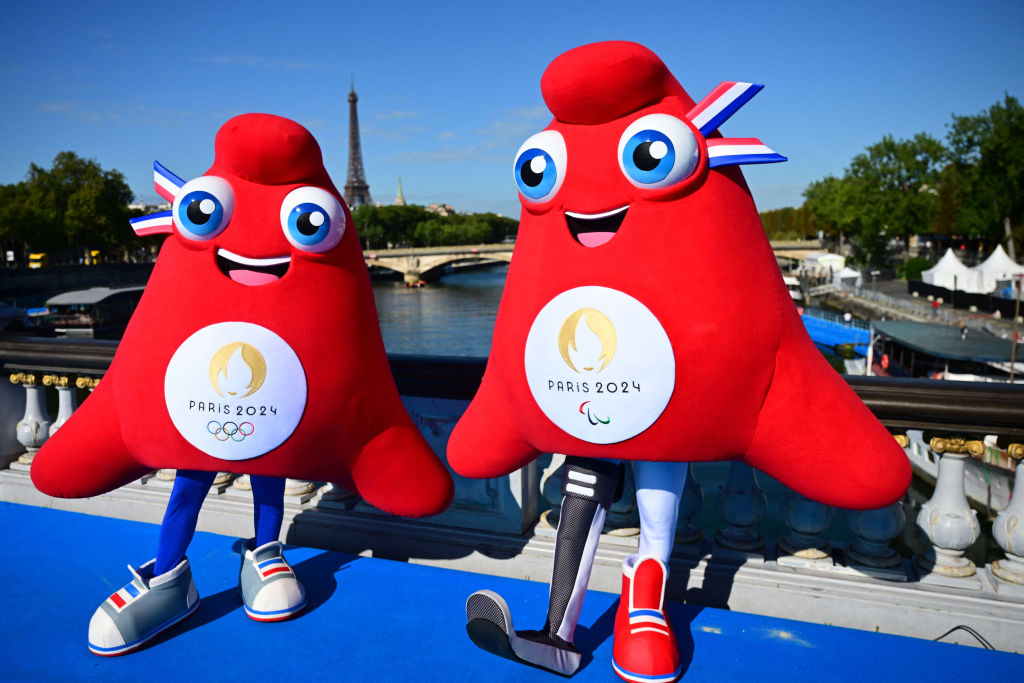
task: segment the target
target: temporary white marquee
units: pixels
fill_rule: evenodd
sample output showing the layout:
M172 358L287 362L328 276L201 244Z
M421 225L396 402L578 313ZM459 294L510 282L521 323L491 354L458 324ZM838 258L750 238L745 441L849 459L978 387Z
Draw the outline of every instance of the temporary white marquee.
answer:
M1019 265L1008 256L1001 245L998 245L991 255L982 263L972 269L978 274L980 287L983 292L993 292L999 280L1008 280L1024 273L1024 266Z
M948 289L972 293L982 293L979 273L964 265L956 256L950 247L939 261L936 266L922 273L922 279L925 283Z

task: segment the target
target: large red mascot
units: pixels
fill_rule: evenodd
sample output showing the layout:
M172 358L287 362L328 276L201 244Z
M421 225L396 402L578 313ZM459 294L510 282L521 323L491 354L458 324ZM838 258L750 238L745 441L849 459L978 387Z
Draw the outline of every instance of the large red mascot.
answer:
M89 626L89 648L99 655L125 654L194 612L200 603L185 552L194 532L200 506L217 471L252 474L256 532L244 553L238 584L248 616L261 621L281 620L297 613L306 605L302 586L283 557L278 537L282 523L283 477L336 482L385 511L413 517L438 513L449 504L453 487L449 473L418 432L401 404L386 358L368 276L350 214L323 166L320 148L309 132L291 120L264 114L246 114L227 121L216 136L214 164L205 175L185 182L156 163L156 190L174 205L170 211L132 221L137 234L170 233L110 368L95 392L40 451L32 467L32 480L42 492L59 497L90 497L126 484L159 467L179 470L161 529L156 559L132 570L133 580L101 604Z
M631 461L636 474L641 525L640 552L624 562L622 598L616 619L613 663L617 674L629 681L672 681L682 673L675 637L663 609L667 565L687 462L739 458L808 497L839 507L869 509L895 502L909 485L910 471L904 452L818 352L806 334L784 284L738 164L785 161L755 138L723 138L716 130L762 86L728 81L696 104L653 52L634 43L610 42L582 46L560 56L545 70L540 87L555 121L522 145L513 164L523 213L483 384L448 442L449 464L463 476L494 477L513 471L545 452L568 453L547 623L540 631L514 631L505 601L491 592L474 593L467 604L469 634L481 648L568 675L580 665L573 635L605 513L615 494L620 460Z

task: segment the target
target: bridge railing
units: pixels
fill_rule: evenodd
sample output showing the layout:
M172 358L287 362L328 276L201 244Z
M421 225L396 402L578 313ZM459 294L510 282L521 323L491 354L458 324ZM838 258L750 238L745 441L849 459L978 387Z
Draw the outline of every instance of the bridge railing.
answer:
M1003 509L979 517L964 495L970 465L994 445L985 435L996 435L1002 456L1011 467L1024 456L1024 386L855 377L847 380L870 409L904 443L909 456L932 466L935 489L880 510L841 513L790 491L742 463L702 463L692 466L680 508L670 593L673 598L744 611L977 645L984 643L1006 651L1024 652L1024 523L1024 467L1004 476L1016 488ZM456 477L455 501L446 513L423 520L402 520L377 511L354 494L323 482L288 481L285 533L287 542L433 564L483 573L548 580L558 514L560 454L547 455L511 476L486 481ZM116 349L116 342L14 338L0 340L0 364L7 378L0 387L0 467L0 499L159 523L175 472L161 471L104 496L82 501L51 500L33 488L29 476L33 453L102 379ZM430 444L443 456L450 431L480 383L485 360L392 355L390 364L407 409ZM590 586L617 592L621 559L637 549L639 523L630 468L626 468L624 495L610 510ZM251 532L251 498L245 478L224 472L215 483L200 518L200 528L235 536ZM987 547L979 547L983 526L990 534Z

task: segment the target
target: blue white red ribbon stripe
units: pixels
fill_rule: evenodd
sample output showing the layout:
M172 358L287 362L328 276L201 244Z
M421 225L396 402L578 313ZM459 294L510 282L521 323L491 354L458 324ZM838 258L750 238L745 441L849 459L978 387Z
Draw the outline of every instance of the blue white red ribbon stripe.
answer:
M141 596L141 592L133 584L129 583L121 589L110 596L108 601L114 610L119 613Z
M133 230L137 235L142 236L157 234L164 234L173 232L173 219L171 211L165 211L145 216L129 219Z
M712 138L707 141L710 168L728 165L784 162L787 158L779 154L755 138Z
M162 197L168 201L173 202L178 191L186 182L160 164L158 161L154 161L154 179L156 192Z
M290 572L291 570L289 566L282 557L276 557L258 564L258 568L263 579L265 579L275 574L283 572Z
M759 84L726 81L721 83L696 105L686 116L700 131L703 136L707 137L744 105L765 86Z
M635 610L629 612L629 621L631 633L650 631L662 634L668 636L670 633L668 625L663 613L659 610L647 609Z

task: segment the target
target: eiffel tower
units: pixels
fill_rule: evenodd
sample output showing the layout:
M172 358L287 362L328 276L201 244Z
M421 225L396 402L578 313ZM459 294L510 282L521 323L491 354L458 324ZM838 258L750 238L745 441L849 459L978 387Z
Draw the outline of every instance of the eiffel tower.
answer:
M344 198L349 207L353 209L363 205L372 205L369 187L364 175L360 141L357 108L358 97L354 89L354 79L353 79L348 97L349 107L349 156L347 177L344 189Z

